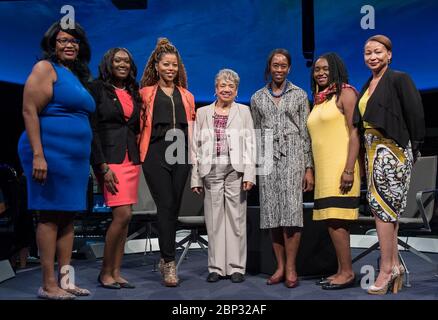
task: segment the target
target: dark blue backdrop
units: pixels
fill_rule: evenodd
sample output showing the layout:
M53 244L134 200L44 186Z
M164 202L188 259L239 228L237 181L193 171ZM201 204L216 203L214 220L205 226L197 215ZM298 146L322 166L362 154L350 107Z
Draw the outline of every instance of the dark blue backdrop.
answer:
M263 85L263 73L267 55L274 47L285 47L291 51L294 65L289 79L309 92L309 69L305 67L301 46L301 0L235 0L229 1L207 0L149 0L147 10L129 11L119 11L107 0L67 1L52 0L47 1L14 1L0 2L0 80L17 83L23 83L40 53L39 44L41 37L51 23L62 17L59 10L65 3L75 6L77 21L86 28L92 47L91 71L96 74L98 64L104 52L110 47L122 46L131 50L141 73L158 37L166 36L179 48L188 72L189 87L198 101L209 101L213 99L213 77L219 69L226 67L236 70L242 76L238 100L248 102L253 92ZM364 65L362 54L364 41L372 34L381 33L388 35L393 41L393 68L409 72L420 89L438 88L437 63L436 53L438 49L437 28L438 1L432 0L315 0L315 21L316 55L329 51L336 51L343 57L348 67L352 84L359 88L370 74ZM376 13L376 30L363 30L360 26L361 15L360 10L363 5L373 5Z

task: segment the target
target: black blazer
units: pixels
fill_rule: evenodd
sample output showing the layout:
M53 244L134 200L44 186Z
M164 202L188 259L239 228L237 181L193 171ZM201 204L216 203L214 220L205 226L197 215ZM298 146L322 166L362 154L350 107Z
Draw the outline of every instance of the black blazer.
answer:
M90 120L93 132L93 136L91 156L91 164L95 166L103 163L118 164L123 162L127 150L131 161L135 164L140 164L139 151L137 141L137 136L140 131L140 114L141 104L133 99L134 110L128 121L125 120L122 106L112 86L107 84L100 80L95 80L89 86L89 91L94 98L96 103L96 111L91 115Z
M361 117L359 109L359 101L367 89L372 78L371 76L362 89L354 112L353 119L354 125L362 129L362 120L366 121L376 128L381 130L385 135L394 140L405 149L410 139L414 151L418 150L419 146L424 141L425 130L424 112L421 97L413 82L408 74L398 71L392 70L388 68L383 75L373 93L369 99L363 117Z

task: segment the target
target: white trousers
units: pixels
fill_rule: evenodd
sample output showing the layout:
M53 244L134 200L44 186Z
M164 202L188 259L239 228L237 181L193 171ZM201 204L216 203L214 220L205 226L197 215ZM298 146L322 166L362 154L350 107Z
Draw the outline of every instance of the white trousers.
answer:
M204 177L204 188L205 192L204 205L204 212L206 225L208 236L208 266L209 272L216 272L222 276L230 275L235 272L245 274L247 253L246 218L246 200L247 192L242 190L243 184L243 174L235 171L231 164L213 164L210 173Z

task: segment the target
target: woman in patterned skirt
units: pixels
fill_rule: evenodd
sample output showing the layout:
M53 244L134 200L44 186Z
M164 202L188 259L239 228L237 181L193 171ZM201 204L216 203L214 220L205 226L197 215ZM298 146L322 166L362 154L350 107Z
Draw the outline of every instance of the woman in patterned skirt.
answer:
M410 77L405 73L391 70L389 66L392 56L392 43L388 37L381 35L377 35L368 39L365 44L364 53L365 63L373 74L362 89L354 115L354 123L362 129L366 155L367 182L368 186L367 198L371 211L374 215L381 253L380 272L374 284L367 291L371 294L385 294L391 286L395 294L402 286L403 266L399 263L397 238L398 230L398 219L405 209L412 167L419 153L419 147L424 138L425 132L423 109L420 95Z
M285 285L290 288L296 287L298 283L295 262L301 236L301 229L303 225L303 213L302 192L313 190L313 168L310 140L306 125L307 117L309 112L307 95L304 90L294 85L286 79L291 67L291 58L289 52L284 49L274 49L269 56L265 71L265 80L272 80L264 87L256 92L251 99L251 109L255 128L261 130L261 142L259 146L259 157L264 156L263 170L259 171L260 209L261 229L271 229L273 247L277 262L277 268L274 274L267 280L268 285L276 284L285 280Z

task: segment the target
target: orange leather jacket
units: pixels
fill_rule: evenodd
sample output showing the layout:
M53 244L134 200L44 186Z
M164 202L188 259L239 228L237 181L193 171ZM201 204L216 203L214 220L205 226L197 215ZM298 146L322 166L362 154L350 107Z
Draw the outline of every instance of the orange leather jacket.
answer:
M139 137L140 161L144 163L148 149L152 131L152 124L154 104L155 99L158 86L158 84L151 86L143 87L140 91L144 106L141 111L140 124L141 131ZM187 89L177 86L176 88L180 91L187 119L188 126L189 142L191 140L193 124L196 117L194 97Z

